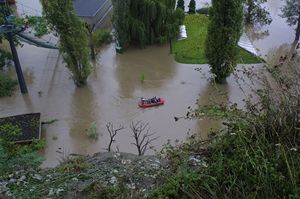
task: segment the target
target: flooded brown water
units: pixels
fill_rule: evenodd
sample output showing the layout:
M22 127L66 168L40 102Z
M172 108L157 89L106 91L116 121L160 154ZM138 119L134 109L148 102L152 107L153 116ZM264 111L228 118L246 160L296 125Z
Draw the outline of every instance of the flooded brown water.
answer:
M34 112L42 112L42 122L54 119L59 121L49 125L43 125L43 136L47 141L47 146L45 150L45 166L56 166L59 155L56 151L60 148L66 153L92 154L99 151L103 151L107 146L108 138L105 126L107 122L113 122L115 126L122 125L128 127L118 135L114 147L118 146L120 151L136 153L134 146L130 144L133 140L130 133L129 124L133 121L149 122L152 131L161 137L152 144L159 150L163 144L170 140L185 140L187 132L196 133L205 139L209 128L215 127L216 123L212 121L180 120L176 123L173 116L181 116L185 114L188 106L194 106L198 98L200 104L206 104L215 101L225 103L229 101L236 101L241 104L244 97L233 77L229 78L228 84L216 87L209 83L209 68L205 65L201 66L202 73L195 71L196 66L176 63L168 50L168 46L155 46L144 49L131 49L120 55L115 53L114 44L105 47L100 54L89 78L87 87L75 88L68 71L61 62L57 51L44 49L26 45L18 50L29 91L29 95L21 95L18 90L14 96L0 99L0 116ZM142 96L146 97L159 96L165 97L166 102L163 106L146 109L141 109L137 107L138 98ZM87 137L86 131L94 121L100 135L98 141L92 141ZM144 83L140 83L142 74L145 78ZM13 67L10 72L14 74Z
M28 95L23 95L17 90L13 96L0 99L0 117L33 112L42 112L42 121L48 121L52 119L59 120L51 125L43 125L42 134L48 143L44 152L45 158L44 167L51 167L58 164L58 158L62 155L57 153L58 149L66 155L71 153L90 154L105 150L109 140L105 125L109 122L113 122L114 126L123 125L127 128L119 133L114 144L114 151L117 145L120 151L136 153L136 150L132 144L133 140L129 126L132 121L138 121L149 122L150 130L160 137L152 143L158 151L169 140L185 140L187 133L196 133L199 137L206 138L208 129L220 127L220 122L205 120L180 120L175 123L174 116L184 116L189 106L196 107L197 99L199 104L206 104L214 102L226 104L230 102L235 102L242 106L242 99L246 97L240 88L246 86L237 84L233 76L229 77L226 84L218 86L210 83L209 67L205 65L190 65L176 63L172 55L170 55L168 46L154 46L143 49L129 49L123 54L116 54L113 44L105 46L98 55L97 60L92 69L87 86L80 88L75 87L70 75L57 51L40 48L25 44L23 48L19 48L18 52L29 91ZM163 106L146 109L140 109L137 105L138 100L141 96L146 97L160 96L165 98L166 102ZM93 122L96 126L100 138L95 141L89 139L86 134L86 129L90 128ZM263 70L261 65L257 65L254 70ZM10 68L9 73L15 77L14 69ZM249 68L250 66L241 66L237 68ZM196 71L195 68L201 68L201 72ZM237 75L243 76L242 72ZM145 80L141 82L142 76ZM18 1L24 3L28 1Z

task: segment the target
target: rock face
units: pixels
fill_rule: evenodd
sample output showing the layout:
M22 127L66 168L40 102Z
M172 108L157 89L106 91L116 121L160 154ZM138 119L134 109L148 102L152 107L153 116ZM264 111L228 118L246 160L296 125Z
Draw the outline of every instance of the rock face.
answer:
M80 156L62 163L59 167L52 169L37 171L24 171L8 174L0 179L0 194L9 198L25 198L31 196L35 196L32 198L81 198L83 192L87 191L94 185L106 187L116 187L121 184L125 189L133 191L138 195L146 192L152 188L157 181L158 177L167 170L167 163L156 156L141 156L125 153L108 153L98 153L90 157Z

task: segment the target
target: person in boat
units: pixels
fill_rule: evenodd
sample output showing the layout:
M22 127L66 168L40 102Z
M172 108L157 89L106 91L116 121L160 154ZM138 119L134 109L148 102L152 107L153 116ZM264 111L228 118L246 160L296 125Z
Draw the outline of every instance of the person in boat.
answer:
M141 104L144 104L146 100L145 98L141 97Z
M157 103L157 100L156 96L152 98L152 103Z

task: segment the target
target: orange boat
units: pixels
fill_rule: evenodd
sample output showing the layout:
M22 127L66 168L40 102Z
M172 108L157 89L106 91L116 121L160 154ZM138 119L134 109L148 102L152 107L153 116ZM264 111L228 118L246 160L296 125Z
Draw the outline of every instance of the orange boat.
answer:
M155 97L149 99L141 98L141 99L138 104L140 106L138 107L145 108L156 106L163 105L164 103L164 99L160 97L159 98Z

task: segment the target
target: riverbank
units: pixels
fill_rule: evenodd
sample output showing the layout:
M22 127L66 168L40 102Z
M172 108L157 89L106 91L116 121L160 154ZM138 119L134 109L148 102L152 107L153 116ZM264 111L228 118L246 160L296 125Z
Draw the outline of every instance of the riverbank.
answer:
M180 63L193 64L207 64L208 62L205 55L205 41L207 36L207 32L209 21L208 17L204 15L200 14L196 14L192 15L186 15L184 25L186 25L187 34L188 38L184 40L175 40L173 43L173 50L174 56L176 61ZM243 49L239 48L239 56L238 63L243 64L250 64L261 63L260 59L248 52Z

